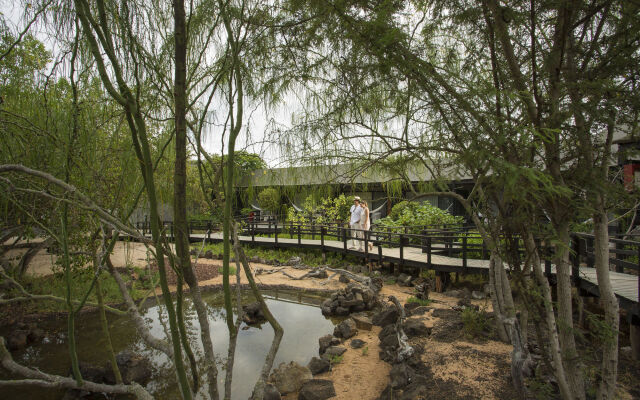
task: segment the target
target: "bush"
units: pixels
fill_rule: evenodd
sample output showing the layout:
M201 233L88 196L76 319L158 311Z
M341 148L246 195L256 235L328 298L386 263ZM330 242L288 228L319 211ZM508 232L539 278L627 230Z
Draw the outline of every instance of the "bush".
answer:
M489 326L486 314L484 311L478 311L473 308L467 307L462 312L461 316L464 328L465 335L469 337L476 337L480 336L484 332L488 330Z
M274 214L278 212L280 208L280 195L277 189L273 188L267 188L258 193L258 202L260 207Z
M408 298L406 302L409 303L417 303L422 306L427 306L431 304L432 300L428 299L419 299L415 297L412 296Z

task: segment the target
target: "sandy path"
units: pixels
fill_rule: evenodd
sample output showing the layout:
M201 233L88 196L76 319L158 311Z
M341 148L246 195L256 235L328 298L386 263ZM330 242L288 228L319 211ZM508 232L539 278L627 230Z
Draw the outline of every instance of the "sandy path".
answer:
M353 400L376 400L389 382L389 372L392 366L379 359L378 354L380 350L378 334L382 328L373 326L372 331L364 331L360 330L356 336L345 341L344 345L347 349L343 356L343 361L333 367L332 371L317 376L315 378L332 380L337 394L336 399ZM360 339L367 343L362 349L353 349L348 345L352 339ZM364 347L367 351L363 352Z

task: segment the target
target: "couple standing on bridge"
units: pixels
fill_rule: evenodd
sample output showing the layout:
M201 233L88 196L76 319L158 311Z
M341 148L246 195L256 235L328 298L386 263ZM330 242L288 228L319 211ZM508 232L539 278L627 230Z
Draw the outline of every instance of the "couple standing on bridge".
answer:
M354 204L350 207L351 217L349 223L352 230L352 245L349 249L356 249L356 245L358 251L363 251L363 240L366 233L370 228L370 212L366 201L361 200L360 196L354 196ZM369 242L369 249L373 249L373 244Z

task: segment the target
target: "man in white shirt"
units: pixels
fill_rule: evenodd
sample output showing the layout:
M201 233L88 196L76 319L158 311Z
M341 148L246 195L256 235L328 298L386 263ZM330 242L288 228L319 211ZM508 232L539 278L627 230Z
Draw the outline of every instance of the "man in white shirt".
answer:
M362 227L361 223L362 215L364 211L360 204L360 197L355 195L354 200L354 204L350 207L351 216L349 224L350 224L351 229L358 229L354 233L352 230L352 246L348 249L356 249L356 245L361 252L362 248L362 241L358 239L362 238Z

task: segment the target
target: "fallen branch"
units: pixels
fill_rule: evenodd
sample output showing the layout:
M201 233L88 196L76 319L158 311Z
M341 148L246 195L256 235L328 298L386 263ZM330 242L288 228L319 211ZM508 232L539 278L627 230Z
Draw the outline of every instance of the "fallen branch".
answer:
M136 383L128 385L121 384L115 385L100 384L84 380L81 386L72 378L49 374L20 365L14 361L6 347L4 338L0 336L0 363L4 368L13 373L29 378L22 380L0 380L0 386L17 386L21 385L36 386L57 389L73 389L98 393L121 394L127 394L134 395L137 399L152 400L153 398L143 387Z
M104 258L106 264L109 272L114 278L127 305L127 310L130 317L134 323L138 332L142 338L149 346L166 354L169 358L173 359L173 350L169 343L163 340L159 339L152 335L140 314L134 301L131 297L122 278L113 265L110 259L110 255L107 253Z
M51 295L37 295L30 293L24 289L25 288L8 275L5 272L1 267L0 269L0 275L5 279L6 279L22 293L24 297L17 297L6 299L0 299L0 305L5 304L39 300L47 300L62 303L67 303L66 299ZM126 315L126 312L107 306L105 306L105 310L113 314L121 316ZM96 303L87 301L83 304L87 306L97 307L100 306ZM77 300L72 300L73 305L79 305L83 303Z
M396 330L399 346L397 361L401 362L406 360L412 356L415 351L413 347L408 344L408 338L405 333L402 327L402 323L406 317L404 309L398 300L395 296L389 296L389 300L394 304L398 311L399 316L396 322Z

